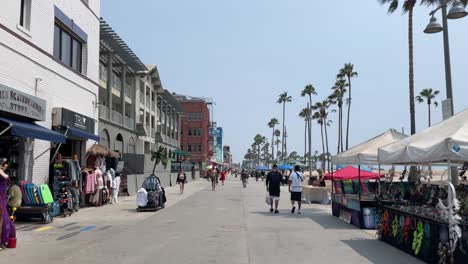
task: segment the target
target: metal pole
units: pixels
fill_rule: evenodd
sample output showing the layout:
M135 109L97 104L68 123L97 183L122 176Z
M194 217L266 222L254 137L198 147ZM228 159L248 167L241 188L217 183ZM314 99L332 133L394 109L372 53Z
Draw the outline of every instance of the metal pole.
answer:
M50 164L52 164L56 156L57 155L60 148L62 144L61 142L56 149L55 153L54 154L51 159ZM67 127L66 132L65 130L64 136L67 136L68 130L69 132L69 127Z
M447 3L443 3L441 7L443 24L443 30L444 52L445 66L446 88L446 96L448 100L449 98L450 104L450 116L454 116L454 106L452 89L451 66L450 58L449 35L448 30L447 7Z
M361 165L358 165L358 176L359 186L358 190L359 194L359 201L361 201L361 191L362 193L361 186Z
M381 185L380 187L381 183L381 175L380 177L381 166L379 162L378 167L378 175L379 173L378 178L378 190L377 197L381 196L380 195L380 193Z
M0 136L7 132L13 125L12 124L8 124L10 125L2 131L0 132Z

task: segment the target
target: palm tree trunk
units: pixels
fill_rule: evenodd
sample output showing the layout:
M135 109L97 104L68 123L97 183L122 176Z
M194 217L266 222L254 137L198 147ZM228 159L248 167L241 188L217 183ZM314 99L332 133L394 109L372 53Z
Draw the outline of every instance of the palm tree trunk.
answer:
M307 154L307 133L308 125L308 121L309 120L305 119L305 124L304 139L304 158Z
M283 126L282 137L283 139L281 143L282 145L281 158L285 157L284 156L284 152L285 144L284 146L285 132L285 102L283 102Z
M341 131L341 113L339 105L338 108L339 106L338 113L338 124L337 129L338 127L337 143L337 154L341 153L340 152L340 147Z
M274 135L275 129L275 125L273 126L272 139L272 145L271 143L272 149L272 159L273 161L275 156L274 151L274 137L275 139Z
M322 156L322 170L325 171L325 157L324 159L325 155L325 151L324 136L324 131L323 124L321 124L321 132L322 148L323 151Z
M413 10L414 6L413 6L409 8L408 17L408 24L409 58L409 95L410 107L411 129L411 135L415 134L416 132L415 110L415 106L414 85L414 66L413 43Z
M351 79L349 75L348 76L349 91L348 98L348 102L347 119L346 137L346 150L350 149L349 148L349 134L350 118L351 100L352 100L351 91Z
M343 152L344 147L342 146L344 146L343 133L343 104L341 101L340 114L340 149L341 149L340 153Z
M428 126L431 127L431 110L429 102L428 105Z
M324 118L324 128L326 143L326 152L329 153L329 143L328 139L327 124L327 120L328 119ZM330 163L328 163L328 171L330 171Z

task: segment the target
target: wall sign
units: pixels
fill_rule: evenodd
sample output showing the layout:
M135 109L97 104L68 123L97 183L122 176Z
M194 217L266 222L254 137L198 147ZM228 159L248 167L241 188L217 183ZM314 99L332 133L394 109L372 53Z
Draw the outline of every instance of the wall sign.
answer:
M86 116L64 108L54 108L53 113L54 111L53 126L71 127L87 133L94 134L95 126L95 120L92 118Z
M2 111L26 117L38 121L45 121L46 113L46 101L35 96L25 93L19 91L4 85L0 84L0 111Z

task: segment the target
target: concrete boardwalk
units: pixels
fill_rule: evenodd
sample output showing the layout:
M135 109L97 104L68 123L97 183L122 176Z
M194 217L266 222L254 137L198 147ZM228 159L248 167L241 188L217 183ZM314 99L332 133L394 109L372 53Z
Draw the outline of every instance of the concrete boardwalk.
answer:
M70 217L57 219L50 225L23 224L18 226L18 249L0 252L0 263L45 263L49 264L64 263L220 263L226 264L259 263L271 264L287 263L419 263L416 259L377 240L371 235L345 223L331 215L330 206L316 205L305 205L302 215L291 215L288 194L284 188L280 205L280 215L274 215L268 212L268 208L264 202L265 189L262 182L257 183L251 180L247 188L243 189L239 179L231 179L212 193L209 182L203 180L189 183L183 196L178 195L176 188L168 188L168 203L167 208L155 213L136 213L134 197L125 198L117 205L110 205L99 208L84 209Z

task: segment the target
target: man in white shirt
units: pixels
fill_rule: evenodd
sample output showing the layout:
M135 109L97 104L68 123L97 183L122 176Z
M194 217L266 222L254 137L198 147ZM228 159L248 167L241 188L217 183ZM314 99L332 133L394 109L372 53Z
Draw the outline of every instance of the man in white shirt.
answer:
M291 213L293 213L294 215L295 209L295 203L297 200L298 204L298 214L301 214L302 189L302 182L304 178L300 171L300 166L296 165L294 169L294 172L290 174L289 181L289 191L291 194L291 202L292 206Z

